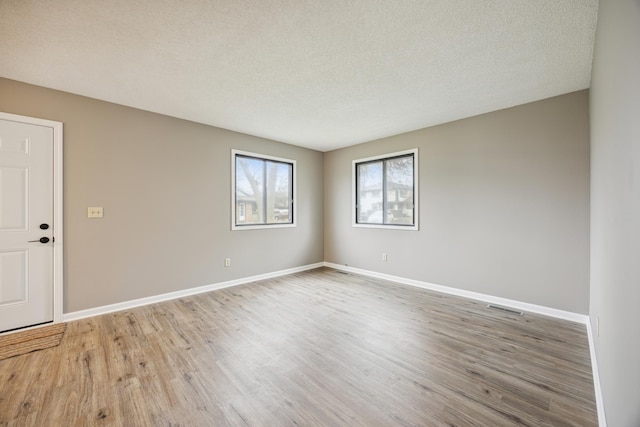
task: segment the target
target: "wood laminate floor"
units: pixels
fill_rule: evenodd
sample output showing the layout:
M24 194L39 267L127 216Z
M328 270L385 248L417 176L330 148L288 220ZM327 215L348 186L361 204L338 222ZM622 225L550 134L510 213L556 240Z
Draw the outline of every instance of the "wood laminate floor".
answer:
M0 361L0 425L33 426L290 426L294 425L353 426L596 426L597 419L586 326L526 313L524 317L486 308L483 303L323 268L69 323L61 346Z

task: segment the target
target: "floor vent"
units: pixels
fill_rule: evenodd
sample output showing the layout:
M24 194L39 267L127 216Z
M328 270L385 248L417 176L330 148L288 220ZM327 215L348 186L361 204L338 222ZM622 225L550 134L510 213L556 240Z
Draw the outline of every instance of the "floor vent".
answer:
M524 316L524 314L523 312L508 308L491 304L488 304L487 307L493 309L499 310L510 313L515 314L522 316Z

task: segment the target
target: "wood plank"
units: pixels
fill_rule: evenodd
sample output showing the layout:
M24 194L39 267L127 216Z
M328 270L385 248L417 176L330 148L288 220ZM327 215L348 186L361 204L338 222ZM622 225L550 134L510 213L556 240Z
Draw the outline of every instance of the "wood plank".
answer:
M218 425L222 426L303 425L404 425L597 426L597 416L585 326L529 313L520 316L490 309L479 302L324 268L69 323L64 339L57 347L0 361L0 425Z

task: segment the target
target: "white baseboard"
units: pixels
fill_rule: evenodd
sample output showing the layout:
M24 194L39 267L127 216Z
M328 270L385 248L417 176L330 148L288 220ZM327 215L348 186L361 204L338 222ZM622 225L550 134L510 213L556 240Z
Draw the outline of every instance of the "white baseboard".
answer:
M587 331L589 342L592 371L597 409L598 417L598 423L599 427L606 427L607 425L605 416L603 396L600 381L597 361L595 347L595 343L591 321L587 322Z
M72 321L129 309L146 305L175 299L239 285L252 282L286 275L322 267L325 263L319 263L263 274L192 288L128 301L63 314L63 322Z
M589 316L528 303L493 296L401 277L327 262L321 262L302 266L223 282L132 300L63 314L63 321L71 321L160 302L239 285L255 281L267 279L309 270L325 266L339 270L395 282L438 292L459 296L529 312L540 314L584 324L590 328Z
M583 324L589 324L589 316L581 314L518 301L459 289L401 277L346 266L327 262L323 264L328 267L340 270L391 281L425 289L458 296L503 306L527 312L539 314Z
M328 262L324 262L325 266L339 270L395 282L430 290L463 297L516 309L520 311L525 311L579 323L586 325L589 344L593 377L598 418L599 427L606 427L606 423L602 393L601 389L590 317L586 315L560 310L538 305L493 296L410 279L346 266Z
M346 266L327 262L321 262L304 266L207 285L119 303L63 314L63 321L67 322L147 305L235 286L255 281L273 278L326 266L334 269L391 281L425 289L463 297L534 313L540 314L584 324L587 328L591 358L599 425L601 427L606 427L602 394L598 371L592 330L589 316L522 302L420 281Z

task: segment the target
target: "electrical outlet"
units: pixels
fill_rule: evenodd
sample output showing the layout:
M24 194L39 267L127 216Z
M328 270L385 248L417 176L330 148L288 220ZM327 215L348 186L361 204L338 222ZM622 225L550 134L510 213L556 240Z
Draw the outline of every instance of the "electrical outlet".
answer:
M382 261L386 261L384 262L388 261L387 253L383 253L382 256Z
M231 259L229 258L225 258L224 262L224 266L226 267L230 267L231 265Z
M90 218L103 218L103 207L88 207L87 210L87 217Z

